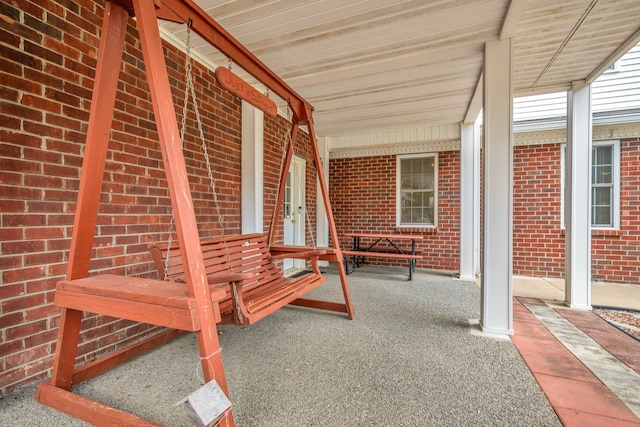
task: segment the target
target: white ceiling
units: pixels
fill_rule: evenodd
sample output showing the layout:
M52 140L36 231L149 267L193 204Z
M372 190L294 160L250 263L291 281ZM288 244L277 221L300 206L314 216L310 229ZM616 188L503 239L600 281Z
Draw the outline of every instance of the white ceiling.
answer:
M194 0L201 7L279 76L314 106L314 122L318 136L341 136L458 123L475 115L481 103L480 97L474 95L482 72L484 43L498 38L513 37L514 89L517 95L566 90L572 81L592 81L606 68L640 40L640 0L357 0ZM213 65L227 65L229 60L195 35L192 44L198 58ZM164 37L176 45L186 40L186 26L169 22L161 22ZM252 79L236 67L233 71L248 79Z

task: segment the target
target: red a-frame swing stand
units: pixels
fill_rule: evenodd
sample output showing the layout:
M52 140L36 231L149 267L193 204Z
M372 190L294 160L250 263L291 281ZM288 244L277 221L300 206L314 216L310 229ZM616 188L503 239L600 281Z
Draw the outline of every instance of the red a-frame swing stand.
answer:
M216 328L220 315L216 301L221 297L209 290L203 260L197 227L171 92L156 18L170 19L181 23L192 19L194 30L280 96L289 101L294 114L294 133L299 123L308 124L320 184L334 246L325 259L336 262L345 298L344 312L353 319L353 308L350 298L337 235L314 133L310 105L292 90L190 0L115 0L106 2L86 144L66 279L58 284L54 303L62 309L58 338L50 382L39 384L35 398L42 403L96 425L142 426L156 424L73 393L70 387L172 338L183 331L195 332L206 383L214 379L228 396L228 391ZM113 275L89 276L89 267L97 221L99 204L128 18L131 12L135 12L163 160L185 268L186 285ZM166 327L171 329L141 343L74 369L82 317L84 311ZM284 180L291 161L292 149L290 144L286 155L274 217L278 216L283 194ZM225 426L233 426L233 417L230 412L220 423Z

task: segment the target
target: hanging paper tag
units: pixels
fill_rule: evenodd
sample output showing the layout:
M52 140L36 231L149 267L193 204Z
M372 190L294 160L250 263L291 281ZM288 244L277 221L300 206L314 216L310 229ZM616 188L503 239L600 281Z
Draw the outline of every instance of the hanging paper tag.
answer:
M213 427L226 413L231 407L231 403L214 379L194 392L184 399L177 403L178 405L184 403L185 409L189 417L195 426L204 427Z

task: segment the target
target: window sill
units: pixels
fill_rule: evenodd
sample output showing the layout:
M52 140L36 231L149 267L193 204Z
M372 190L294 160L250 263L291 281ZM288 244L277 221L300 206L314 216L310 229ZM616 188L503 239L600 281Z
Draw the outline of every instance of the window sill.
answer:
M592 229L591 232L592 237L621 237L622 235L623 234L621 230L617 229ZM566 228L562 228L561 231L561 236L565 236L566 232Z
M591 231L592 237L618 237L622 236L622 231L618 229L592 229Z
M432 226L430 227L403 226L397 226L396 229L398 232L405 233L411 233L427 235L433 235L437 234L437 227Z

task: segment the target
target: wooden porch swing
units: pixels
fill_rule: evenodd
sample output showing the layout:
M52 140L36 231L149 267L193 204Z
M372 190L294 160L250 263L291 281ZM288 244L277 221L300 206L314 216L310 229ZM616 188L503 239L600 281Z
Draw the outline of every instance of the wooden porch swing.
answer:
M227 396L228 391L216 326L224 318L236 324L251 324L288 303L346 313L351 320L354 314L337 234L322 169L316 167L334 247L322 249L271 245L284 196L284 188L293 153L293 144L288 144L281 173L279 190L268 237L260 235L226 236L200 242L157 21L163 19L190 24L195 32L289 103L293 113L292 138L294 142L300 123L308 126L314 161L321 166L313 123L311 105L288 86L191 0L112 0L106 2L84 157L66 279L58 283L54 301L62 310L51 381L37 386L36 399L42 403L96 425L157 425L149 421L72 393L71 387L171 339L184 331L195 331L205 382L215 380ZM128 18L135 14L175 220L179 260L171 265L181 271L169 282L107 274L88 276L111 127L116 95ZM170 329L141 342L74 369L83 311L156 325ZM336 262L345 300L344 304L298 298L325 280L317 268L318 259ZM276 280L282 287L262 278L275 274L271 266L276 257L312 259L313 273L298 280ZM242 265L256 261L264 267L238 271ZM230 411L221 421L221 425L233 426L233 416ZM203 247L207 248L207 260L218 259L213 263L204 259ZM211 257L211 250L217 250L218 257Z

